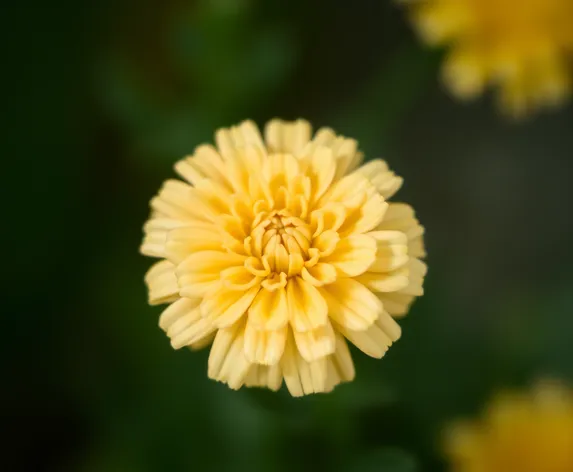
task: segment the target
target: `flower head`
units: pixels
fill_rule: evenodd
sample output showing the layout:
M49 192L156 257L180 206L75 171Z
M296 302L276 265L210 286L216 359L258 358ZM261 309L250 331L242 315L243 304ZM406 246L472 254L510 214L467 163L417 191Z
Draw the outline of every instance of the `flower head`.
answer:
M447 452L453 464L452 470L460 472L573 472L573 392L556 383L545 383L530 393L499 395L490 405L481 420L472 422L462 423L452 428L447 445Z
M205 145L198 147L193 155L177 163L174 168L185 181L168 180L151 203L152 210L141 249L144 255L161 258L146 274L150 304L171 303L160 317L160 327L167 333L174 348L206 346L213 341L208 364L208 376L237 389L244 385L280 389L283 379L293 396L331 390L338 383L354 379L354 368L347 344L347 339L370 356L380 358L400 335L400 327L392 317L404 315L415 296L421 295L425 271L422 229L409 205L386 202L403 183L380 159L360 167L362 157L354 140L337 136L329 129L321 129L311 139L311 127L306 121L284 122L276 119L267 124L264 141L256 126L250 121L216 132L216 147Z
M443 68L443 75L446 83L454 94L462 98L472 98L482 93L487 85L500 87L500 102L503 109L515 115L522 115L533 109L562 103L570 93L573 79L573 2L569 0L405 0L411 5L414 23L424 40L430 44L449 46L449 53Z

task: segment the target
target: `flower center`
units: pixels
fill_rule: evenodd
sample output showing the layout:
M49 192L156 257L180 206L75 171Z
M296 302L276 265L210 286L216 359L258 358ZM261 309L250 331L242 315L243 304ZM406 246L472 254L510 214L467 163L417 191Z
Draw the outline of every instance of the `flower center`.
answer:
M254 229L252 233L257 238L261 237L261 244L262 254L271 257L278 253L295 254L307 255L310 244L311 233L306 223L299 218L290 215L287 210L282 210L278 211L273 211L263 216L261 221Z
M309 254L312 236L310 228L306 222L299 218L290 214L287 209L259 213L253 222L251 233L245 242L250 254L257 258L266 260L272 273L277 274L284 273L289 276L294 275L299 272L300 268L304 262L312 258Z

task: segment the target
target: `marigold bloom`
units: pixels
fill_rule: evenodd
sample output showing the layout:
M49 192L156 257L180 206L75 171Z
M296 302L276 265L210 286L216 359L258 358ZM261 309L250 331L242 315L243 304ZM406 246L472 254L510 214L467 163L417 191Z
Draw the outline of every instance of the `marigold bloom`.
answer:
M266 125L264 141L255 125L250 121L216 132L216 146L200 145L193 155L175 164L175 170L186 181L168 180L152 202L141 253L161 259L146 274L150 304L171 303L160 317L160 327L167 333L174 348L206 346L213 341L208 364L208 376L237 389L244 385L279 389L284 379L292 396L329 391L340 382L352 380L355 374L346 339L369 355L380 359L402 332L393 317L403 316L414 298L422 294L422 283L426 270L422 238L423 230L409 205L385 202L403 183L382 160L374 160L360 167L362 157L354 140L335 135L331 129L321 128L311 140L311 126L305 121L285 122L275 119Z
M443 75L446 83L454 94L463 99L472 98L482 93L485 87L490 85L499 87L499 100L503 109L516 116L522 115L536 108L556 105L562 102L570 95L573 79L573 2L569 0L406 0L412 7L413 21L424 40L431 45L446 45L450 47L443 69Z
M453 464L452 471L460 472L573 472L573 391L554 383L547 383L540 386L531 393L500 395L490 404L483 418L478 421L460 424L452 429L447 445L447 452Z

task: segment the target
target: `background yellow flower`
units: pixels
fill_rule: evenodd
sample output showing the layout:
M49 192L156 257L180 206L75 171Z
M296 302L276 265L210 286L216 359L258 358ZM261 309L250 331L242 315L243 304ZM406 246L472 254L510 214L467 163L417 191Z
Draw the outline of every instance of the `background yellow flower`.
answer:
M447 445L447 452L452 464L452 471L459 472L567 472L573 470L573 391L557 383L543 383L529 393L507 393L498 395L490 404L482 418L473 422L461 423L451 429Z
M443 68L443 76L446 84L454 94L463 99L472 98L482 93L487 86L499 87L499 101L504 110L516 116L522 115L535 109L560 104L570 95L573 77L573 3L568 0L413 0L406 2L411 6L413 22L423 39L429 44L447 46L448 52Z
M311 138L311 127L307 121L286 122L275 120L267 123L264 142L256 126L250 120L216 133L217 148L204 145L174 167L187 182L169 179L151 203L152 210L141 252L162 259L146 273L150 304L172 302L160 317L160 326L166 331L174 348L201 347L212 342L207 375L236 389L242 386L264 386L276 391L284 380L292 396L329 391L339 383L354 379L354 367L346 339L370 356L380 358L402 332L392 316L403 316L414 298L421 295L426 266L420 258L424 257L423 230L409 205L385 202L402 186L402 179L394 174L382 160L374 160L361 166L362 156L354 140L335 135L332 130L323 127Z

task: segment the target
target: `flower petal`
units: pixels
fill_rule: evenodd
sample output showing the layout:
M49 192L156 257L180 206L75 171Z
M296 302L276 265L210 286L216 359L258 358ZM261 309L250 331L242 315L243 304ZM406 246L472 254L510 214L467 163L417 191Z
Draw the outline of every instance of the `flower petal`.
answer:
M245 266L235 266L223 270L220 274L221 281L224 287L230 290L241 291L247 290L259 284L264 278L253 275Z
M353 139L346 138L342 136L337 136L330 128L320 128L317 132L315 136L309 145L310 150L322 146L330 148L335 159L336 165L336 172L334 177L334 181L338 180L358 166L362 159L362 154L357 151L357 142Z
M236 126L229 128L223 128L218 130L215 135L215 140L220 153L224 160L231 161L237 158L237 149L253 147L264 149L264 144L258 128L254 122L247 120Z
M190 255L182 262L177 267L176 271L181 289L181 296L194 297L204 296L206 292L212 288L220 279L220 275L222 271L228 268L243 265L247 257L233 253L214 251L200 251Z
M284 353L281 359L280 363L286 385L291 395L295 397L302 396L306 394L317 393L326 391L327 383L327 359L323 358L310 363L304 360L296 347L292 334L289 333Z
M169 306L160 316L159 325L166 333L171 340L171 344L174 349L178 349L184 346L192 346L200 344L211 336L215 329L210 321L201 317L198 305L201 299L191 299L181 298Z
M402 203L390 203L383 220L376 229L379 230L390 230L403 232L407 237L409 241L424 234L424 229L417 220L413 208L409 205Z
M269 152L276 153L289 153L295 156L306 146L310 139L312 130L310 124L305 120L300 119L295 121L290 122L277 119L273 119L265 126L265 139Z
M332 230L327 230L318 235L312 242L312 247L318 250L318 252L321 257L325 257L330 255L335 251L339 241L340 237L336 231Z
M336 170L336 163L330 148L319 146L313 150L311 154L304 157L307 164L305 173L310 179L312 198L313 202L317 202L330 186L333 181Z
M151 200L151 208L164 217L172 219L176 219L195 222L210 222L216 215L213 210L208 204L197 192L195 188L179 180L172 179L165 182L158 195Z
M149 304L154 305L171 302L179 298L179 287L175 273L175 266L169 261L163 260L154 264L148 271L145 276L145 282L148 287Z
M380 159L375 159L360 167L356 172L367 177L378 191L386 200L390 198L399 190L403 183L403 178L396 176L394 172L390 171L386 162Z
M355 208L348 208L345 220L339 230L340 236L345 236L351 234L359 234L369 232L378 225L383 219L387 209L388 205L378 193L371 193L361 205Z
M356 280L365 285L369 289L375 292L394 292L408 286L409 282L409 268L406 266L387 273L367 272L357 277Z
M329 230L337 231L341 227L345 220L347 211L344 205L340 203L331 202L312 212L310 216L311 222L312 236L315 237Z
M202 316L210 319L214 326L218 328L225 328L233 324L246 313L253 300L259 291L261 287L255 286L245 292L228 290L229 289L220 284L206 294L200 306Z
M245 386L250 387L266 387L273 391L278 391L281 387L283 378L280 364L277 364L269 366L254 364L251 367L245 381Z
M319 290L299 277L293 277L288 281L287 288L287 299L290 323L293 328L298 331L303 331L312 330L324 325L328 319L328 308L324 298Z
M346 341L342 335L337 332L335 336L336 340L336 345L334 353L329 357L329 361L334 365L341 381L350 381L354 379L355 375L355 370L351 355Z
M336 280L337 276L337 272L334 266L330 264L324 263L318 263L308 268L304 267L302 268L301 275L302 279L316 287L321 286L332 283Z
M329 316L340 325L346 328L359 331L368 329L380 315L383 311L382 303L374 294L363 285L355 280L350 278L341 278L332 284L319 288L320 291L328 305Z
M244 354L244 323L240 322L226 328L218 330L210 352L208 363L208 374L209 378L226 383L233 389L238 389L243 385L251 367L251 363L246 358Z
M250 325L254 328L261 330L276 330L285 326L288 322L289 316L286 291L283 287L276 290L270 291L265 289L260 290L250 306L248 313L248 320Z
M178 174L193 185L204 179L209 179L212 181L224 186L229 190L231 189L225 170L224 162L214 147L209 145L203 145L196 148L194 155L181 160L175 164L175 169Z
M188 225L185 227L176 228L166 233L165 252L168 258L177 263L181 262L190 255L202 251L217 251L219 252L223 250L223 244L220 235L220 233L214 225L209 223L202 225Z
M322 259L325 263L329 263L336 268L340 276L350 277L354 277L363 273L370 267L375 260L377 247L375 239L368 235L357 234L341 239L338 243L334 252L330 255Z
M426 264L422 261L416 258L410 258L407 265L409 274L409 279L408 284L400 289L400 293L417 296L423 295L423 286L424 278L427 272L427 268Z
M412 295L405 294L398 291L399 292L381 293L377 294L383 305L385 310L394 317L399 318L404 316L408 313L410 306L416 297Z
M376 240L377 247L375 260L368 270L371 272L390 272L403 266L408 262L409 258L408 254L407 239L405 234L398 231L373 231L367 234L371 236Z
M328 392L332 391L339 383L350 381L354 379L355 373L354 365L346 342L343 336L337 333L336 336L336 348L335 353L327 357L327 378L325 391Z
M288 329L286 325L279 329L275 330L258 330L248 319L245 330L245 340L244 349L246 358L250 362L263 365L273 365L278 363L283 354L284 349L287 337Z
M166 248L167 236L173 229L188 226L193 223L185 220L169 218L151 218L144 226L144 230L145 236L142 244L140 248L141 253L148 256L155 257L166 258L167 256Z
M316 329L302 332L300 331L294 331L294 337L297 348L301 355L306 361L311 362L324 357L333 353L335 349L336 344L334 331L330 322L328 320L326 324Z
M393 342L400 338L401 331L399 325L390 317L388 313L383 312L376 321L366 330L357 331L348 329L340 326L340 330L345 337L357 347L366 354L372 357L377 358L382 358Z

